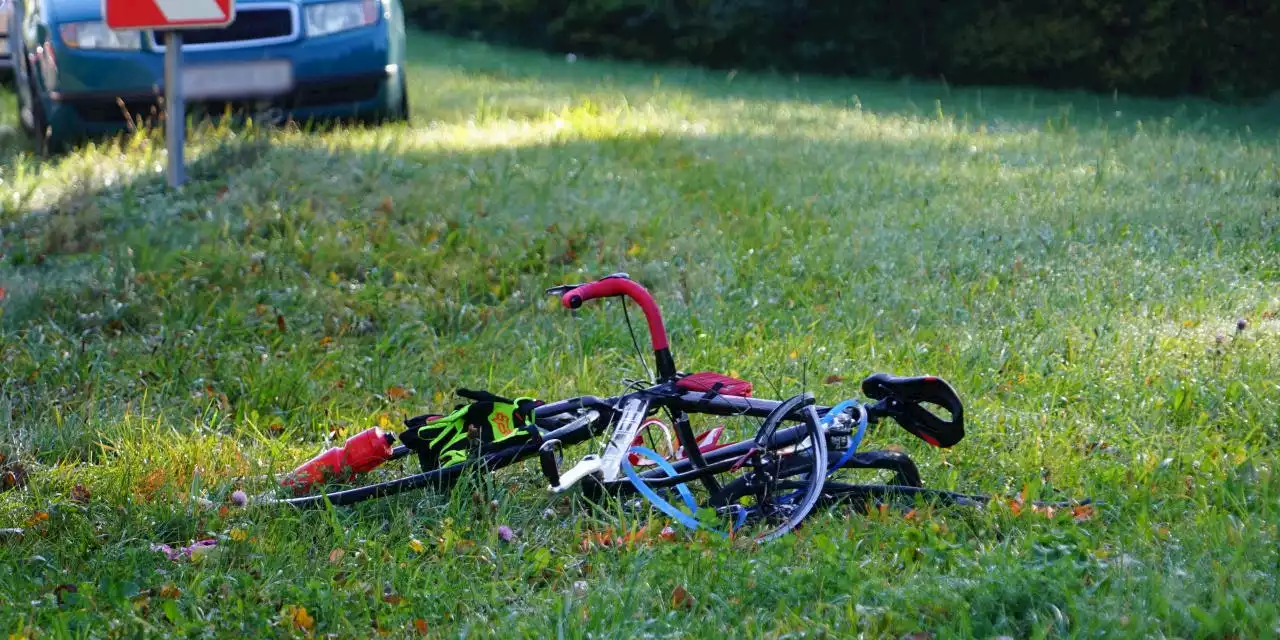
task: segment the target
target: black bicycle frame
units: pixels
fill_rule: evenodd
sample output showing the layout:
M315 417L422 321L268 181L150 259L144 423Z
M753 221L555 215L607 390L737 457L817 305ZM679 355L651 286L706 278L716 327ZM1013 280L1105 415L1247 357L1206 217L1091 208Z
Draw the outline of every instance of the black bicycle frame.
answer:
M671 383L663 383L631 393L604 398L588 395L558 401L537 407L534 412L535 423L551 423L554 419L583 410L596 410L600 416L587 425L569 430L552 428L545 433L539 433L527 441L484 454L477 459L379 484L322 494L283 499L278 502L301 508L321 507L327 504L343 506L374 498L383 497L428 487L448 488L472 466L493 470L506 467L536 456L543 441L555 439L568 446L584 442L605 431L612 422L619 408L631 397L644 396L650 400L650 412L663 408L707 415L766 417L784 401L681 391ZM640 474L651 487L667 487L724 472L756 445L751 441L741 441L703 454L702 462L685 458L672 463L678 475L669 476L660 470L651 470ZM804 427L790 427L777 431L772 442L773 446L783 447L796 443ZM399 459L412 453L407 447L399 446L394 449L391 460ZM785 419L801 420L804 407L799 407ZM820 416L830 410L829 406L815 406ZM614 483L619 488L625 489L630 483Z

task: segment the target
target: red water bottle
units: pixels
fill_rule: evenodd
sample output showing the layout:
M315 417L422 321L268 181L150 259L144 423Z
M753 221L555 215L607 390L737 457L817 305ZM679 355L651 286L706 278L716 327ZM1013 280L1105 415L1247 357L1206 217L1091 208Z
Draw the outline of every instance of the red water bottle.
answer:
M377 427L373 427L348 438L342 448L331 448L298 467L283 480L282 485L293 489L296 494L304 493L317 483L333 481L346 481L352 479L356 474L368 472L391 458L394 436Z

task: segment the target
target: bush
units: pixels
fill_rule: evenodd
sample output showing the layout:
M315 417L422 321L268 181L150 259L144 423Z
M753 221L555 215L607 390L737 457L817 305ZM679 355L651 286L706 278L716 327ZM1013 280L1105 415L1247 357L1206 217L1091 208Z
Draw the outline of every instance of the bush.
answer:
M1272 0L1063 0L1056 2L1034 0L606 0L405 0L410 18L423 27L458 34L478 33L508 43L581 53L640 59L682 61L715 67L757 68L852 75L897 75L937 77L960 83L1021 83L1060 88L1080 88L1164 95L1199 94L1228 98L1262 95L1280 88L1280 4Z

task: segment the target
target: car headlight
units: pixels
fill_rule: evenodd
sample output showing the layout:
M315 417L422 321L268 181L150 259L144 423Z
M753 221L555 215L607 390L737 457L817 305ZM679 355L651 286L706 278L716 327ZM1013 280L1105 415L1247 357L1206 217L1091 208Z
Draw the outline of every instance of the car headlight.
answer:
M370 25L377 22L381 8L379 0L344 0L311 5L305 7L306 32L310 36L321 36Z
M137 30L113 30L108 28L104 22L97 21L68 23L60 25L59 32L64 43L71 48L84 49L115 50L138 50L141 46L141 32Z

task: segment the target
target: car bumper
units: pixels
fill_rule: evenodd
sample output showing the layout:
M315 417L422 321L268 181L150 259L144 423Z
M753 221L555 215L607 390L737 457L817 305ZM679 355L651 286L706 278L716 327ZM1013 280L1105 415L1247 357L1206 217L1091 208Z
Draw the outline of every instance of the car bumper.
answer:
M364 116L387 110L398 102L403 70L389 48L386 28L380 25L346 33L284 44L212 51L183 51L183 64L240 63L267 60L288 60L293 70L293 90L276 96L239 97L234 95L212 99L187 101L187 114L219 116L227 110L264 119L276 120L288 117L296 121ZM56 82L47 88L49 121L67 132L97 133L118 130L132 121L158 116L164 92L164 54L157 51L127 52L76 51L63 48L58 49ZM99 87L124 87L105 91Z
M11 52L11 41L7 33L0 33L0 71L9 71L13 69L13 58ZM0 19L5 19L7 24L7 19L1 17Z

